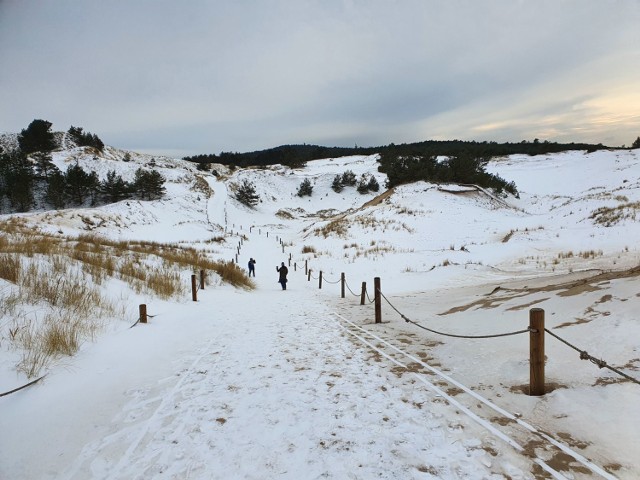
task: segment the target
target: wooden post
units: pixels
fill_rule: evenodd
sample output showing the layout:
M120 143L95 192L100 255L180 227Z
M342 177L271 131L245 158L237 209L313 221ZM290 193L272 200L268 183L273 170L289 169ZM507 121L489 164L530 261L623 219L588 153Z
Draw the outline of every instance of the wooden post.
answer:
M529 396L540 396L545 394L545 359L544 336L544 310L539 308L531 308L529 317L530 323L530 387Z
M292 258L292 254L290 252L289 256L289 260L290 262Z
M319 273L319 289L323 288L322 287L322 283L323 273L321 270Z
M308 281L310 281L311 277L311 269L309 269L308 272Z
M266 237L268 238L269 234L268 230L266 233Z
M288 266L291 267L291 259L289 256L288 262Z
M205 272L202 268L200 271L200 289L204 289L205 287Z
M341 274L341 298L345 298L345 274L343 271Z
M382 323L381 308L381 298L380 291L381 293L380 284L380 277L374 277L374 288L375 310L375 323Z
M236 254L235 257L235 263L238 264L238 254Z
M282 253L285 253L285 248L283 243L282 248Z
M308 268L308 260L305 259L305 274L307 274Z
M297 262L294 262L294 272L297 271Z
M147 323L147 311L146 304L140 304L139 307L139 322L142 323Z
M192 299L194 302L197 301L197 287L196 276L194 273L192 276L191 274L192 293Z
M366 289L366 282L362 282L362 288L361 292L360 305L365 305Z

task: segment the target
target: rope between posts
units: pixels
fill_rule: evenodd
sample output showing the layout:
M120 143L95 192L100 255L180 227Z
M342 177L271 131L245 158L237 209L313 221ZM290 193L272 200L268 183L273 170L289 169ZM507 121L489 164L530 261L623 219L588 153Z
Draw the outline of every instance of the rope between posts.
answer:
M335 284L340 283L341 280L340 279L334 282L327 280L323 275L323 282L325 282L329 284Z
M600 368L606 368L631 381L640 385L640 381L609 365L604 360L595 358L587 352L578 348L567 341L563 339L549 330L548 328L543 329L552 336L566 345L580 353L580 360L589 360Z
M465 335L461 335L446 333L427 328L408 318L397 309L387 298L380 290L376 290L385 300L391 307L394 310L407 322L432 333L455 338L478 339L482 339L495 338L516 335L530 332L532 330L529 328L522 330L500 334L485 335L473 336Z
M357 294L353 292L351 288L350 288L348 283L345 278L345 284L347 288L351 294L357 297L360 297L360 294Z
M11 390L0 394L0 398L1 397L11 394L28 387L32 385L33 385L41 380L46 377L47 374L44 375L20 387Z
M134 327L139 323L140 323L141 318L139 316L138 319L128 328L130 329ZM158 315L151 315L147 314L148 319L149 318L153 318L157 316Z
M365 290L365 293L367 297L368 301L370 304L375 302L375 296L373 300L371 298L369 295L369 294L368 290Z

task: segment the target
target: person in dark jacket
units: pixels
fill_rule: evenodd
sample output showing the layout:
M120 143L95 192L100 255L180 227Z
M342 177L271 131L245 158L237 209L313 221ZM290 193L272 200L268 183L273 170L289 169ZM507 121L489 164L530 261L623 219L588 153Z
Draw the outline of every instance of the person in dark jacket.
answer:
M281 285L282 286L282 290L286 290L286 286L287 280L288 269L285 265L283 261L280 267L276 267L276 271L279 272L279 281L278 281Z
M251 276L255 277L255 265L256 261L252 258L251 257L248 263L249 276Z

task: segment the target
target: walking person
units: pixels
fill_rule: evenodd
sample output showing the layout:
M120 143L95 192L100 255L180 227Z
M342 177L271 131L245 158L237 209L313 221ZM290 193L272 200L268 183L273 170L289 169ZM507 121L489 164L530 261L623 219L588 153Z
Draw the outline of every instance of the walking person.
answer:
M248 263L249 276L250 278L253 274L253 277L255 277L255 265L256 261L252 258L251 257Z
M281 285L282 286L282 290L286 290L287 279L288 269L285 265L283 261L280 267L276 267L276 271L279 272L279 281L278 281Z

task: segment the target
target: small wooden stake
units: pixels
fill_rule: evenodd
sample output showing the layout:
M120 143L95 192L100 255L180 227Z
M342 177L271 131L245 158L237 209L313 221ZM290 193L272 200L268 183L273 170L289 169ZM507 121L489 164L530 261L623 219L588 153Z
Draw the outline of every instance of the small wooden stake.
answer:
M341 274L341 298L345 298L345 274L343 271Z
M366 282L362 282L362 288L361 292L360 305L365 305L366 289Z
M146 304L140 304L139 307L139 322L142 323L147 323L147 309Z
M200 271L200 289L204 289L205 287L205 272L202 268Z
M194 274L191 275L192 293L192 299L193 301L197 301L197 288L196 275Z

